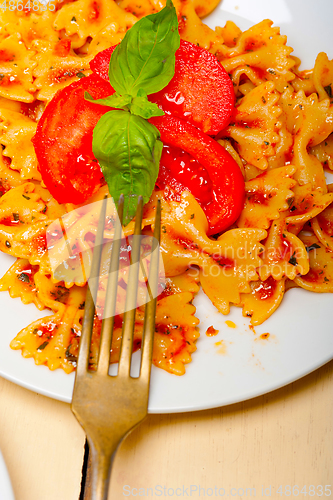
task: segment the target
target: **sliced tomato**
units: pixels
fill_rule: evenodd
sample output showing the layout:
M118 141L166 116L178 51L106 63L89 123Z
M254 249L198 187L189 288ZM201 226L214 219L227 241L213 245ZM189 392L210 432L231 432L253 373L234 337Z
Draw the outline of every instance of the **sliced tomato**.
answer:
M109 62L114 46L97 55L91 63L94 74L80 80L59 91L46 108L38 124L36 133L33 140L41 174L44 182L56 200L62 203L71 202L75 204L82 203L98 190L104 179L98 163L92 152L92 139L93 129L102 115L111 109L84 100L84 92L88 91L94 98L103 98L115 92L108 82L108 72ZM194 102L193 107L199 112L190 116L194 124L188 122L186 107L176 106L176 112L187 120L170 115L151 119L152 123L160 130L162 142L168 146L163 152L159 179L160 187L169 188L178 195L186 189L192 192L203 208L209 222L209 234L215 234L229 227L237 218L243 206L244 194L244 181L237 164L221 145L198 128L201 118L196 121L193 116L200 116L199 109ZM194 85L189 95L193 96L197 91L197 100L203 99L207 86L201 81L200 86ZM187 42L182 42L181 59L189 52L193 55L193 50L188 51ZM210 124L217 114L210 113ZM177 75L176 82L186 82ZM189 79L190 68L185 75ZM219 119L219 128L224 122ZM214 65L219 64L214 57ZM214 108L214 98L210 107ZM163 90L161 94L164 103Z
M162 152L158 177L156 182L157 186L168 191L167 195L171 198L180 201L180 194L190 186L191 192L202 206L206 205L211 202L213 194L213 184L206 168L201 165L195 158L180 148L168 145L164 145Z
M208 135L216 135L229 124L235 101L235 96L232 81L223 67L214 55L207 50L199 47L189 42L182 40L179 48L176 53L175 74L167 86L159 92L149 96L149 100L156 103L168 114L184 119L200 129Z
M44 182L49 191L58 202L79 204L85 201L98 190L104 179L99 165L92 151L92 134L95 126L102 115L111 108L87 102L84 97L85 90L95 98L103 98L115 92L109 83L95 75L90 75L70 85L59 91L47 106L38 124L36 133L32 141L34 145L38 162L38 167Z
M226 71L213 54L189 42L181 40L180 47L176 52L175 73L168 85L158 93L152 94L148 97L151 102L155 102L167 114L181 118L189 122L209 135L216 135L229 124L235 102L235 96L232 82ZM97 54L90 64L91 69L100 77L108 81L109 62L115 45Z
M109 82L109 67L111 56L113 52L116 47L116 45L108 48L100 52L91 60L89 64L92 71L101 78Z
M189 123L176 117L165 115L161 117L155 117L149 120L159 129L163 143L179 150L185 151L190 157L189 161L194 160L191 165L182 165L183 169L179 169L180 160L176 158L174 166L170 168L172 161L165 160L165 152L162 158L160 172L157 182L160 188L170 188L178 195L186 188L196 196L204 211L209 223L209 235L216 234L226 229L237 220L244 205L244 197L245 193L243 176L238 165L228 152L216 141ZM200 196L200 183L204 187ZM171 150L171 155L177 153L177 150ZM195 180L193 185L193 175Z

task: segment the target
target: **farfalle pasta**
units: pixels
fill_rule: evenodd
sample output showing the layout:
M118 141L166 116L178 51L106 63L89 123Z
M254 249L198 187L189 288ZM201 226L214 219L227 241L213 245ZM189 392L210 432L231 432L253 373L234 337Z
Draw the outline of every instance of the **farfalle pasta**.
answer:
M240 307L253 325L259 325L275 312L289 287L300 287L310 292L333 293L333 187L326 182L325 170L333 170L333 64L324 52L319 54L313 70L301 72L286 39L270 20L264 20L243 32L232 22L212 30L201 21L219 2L196 0L183 2L176 0L180 37L211 51L227 71L233 83L236 103L231 122L216 138L235 160L245 179L245 202L240 216L233 226L213 237L207 236L208 224L205 214L193 195L185 190L179 200L170 199L167 192L156 188L144 209L143 234L149 237L153 228L156 203L159 198L162 205L161 244L166 280L158 298L153 363L171 373L182 375L195 350L199 333L193 298L201 287L221 314L228 314L232 306ZM91 74L89 63L98 52L121 41L128 29L142 17L161 10L165 1L145 0L138 3L131 0L68 0L42 4L35 1L31 10L8 9L0 11L0 140L2 147L0 158L0 250L17 258L15 262L0 280L0 289L26 304L33 303L39 310L48 309L51 313L27 326L11 341L11 347L51 369L62 368L67 374L75 369L87 286L86 275L72 273L62 279L60 267L51 262L47 238L48 230L56 228L61 218L67 217L67 231L77 235L77 253L84 252L87 266L90 262L98 217L87 220L81 217L87 205L59 204L43 184L31 140L43 111L58 90ZM116 315L110 362L118 361L121 338L122 311ZM137 309L133 350L141 347L144 308L140 304ZM90 364L96 362L102 320L96 314ZM107 191L104 184L88 203L101 201ZM59 257L66 251L64 243L55 240ZM132 221L123 231L129 238L134 228ZM125 270L121 276L125 289L127 277ZM113 234L113 225L109 224L109 239Z
M32 179L41 180L41 176L37 168L37 162L33 146L31 140L36 131L36 123L27 116L21 115L23 114L12 110L3 108L1 109L0 122L1 141L4 148L3 153L5 157L10 159L10 168L19 171L22 179L30 180Z

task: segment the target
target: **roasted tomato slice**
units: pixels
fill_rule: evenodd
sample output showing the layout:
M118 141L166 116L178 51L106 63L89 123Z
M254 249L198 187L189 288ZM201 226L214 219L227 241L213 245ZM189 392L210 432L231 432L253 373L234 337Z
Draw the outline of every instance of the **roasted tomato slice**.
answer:
M84 97L84 92L88 91L94 98L102 98L114 93L113 89L108 82L95 75L90 75L70 85L59 91L47 106L38 124L36 133L32 141L34 145L38 162L38 167L44 182L49 191L58 202L79 204L85 201L96 192L104 180L100 167L92 151L92 134L95 126L102 115L111 108L87 102Z
M189 122L209 135L217 135L230 121L235 102L235 98L232 81L223 67L216 58L207 50L201 48L187 41L181 40L180 47L176 53L175 72L173 77L167 86L159 92L148 96L149 100L158 104L161 109L167 114L181 118ZM109 62L115 45L99 53L90 63L91 69L100 77L108 81Z
M204 211L209 223L209 236L218 233L226 229L237 220L244 205L244 180L238 165L226 150L216 141L185 121L175 117L165 115L165 116L153 118L149 120L159 129L163 143L172 147L168 151L164 151L162 156L159 176L157 182L158 186L164 189L169 187L177 196L187 188L197 199Z

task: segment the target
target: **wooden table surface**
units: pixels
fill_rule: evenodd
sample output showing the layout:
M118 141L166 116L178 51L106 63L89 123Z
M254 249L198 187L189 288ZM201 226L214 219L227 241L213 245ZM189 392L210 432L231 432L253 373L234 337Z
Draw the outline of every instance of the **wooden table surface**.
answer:
M204 498L221 498L225 489L225 497L246 498L253 497L255 487L256 497L270 496L274 499L287 498L289 485L308 486L323 485L323 498L333 497L325 494L325 484L333 491L333 361L318 370L298 381L266 395L245 402L211 410L189 413L165 415L150 415L123 443L115 460L109 495L110 499L141 497L156 498ZM0 448L6 462L12 482L16 500L78 500L84 447L84 434L72 415L68 405L31 392L0 378ZM299 494L298 498L319 497L320 488L316 488L316 495ZM287 494L279 495L277 489L282 484L280 491Z

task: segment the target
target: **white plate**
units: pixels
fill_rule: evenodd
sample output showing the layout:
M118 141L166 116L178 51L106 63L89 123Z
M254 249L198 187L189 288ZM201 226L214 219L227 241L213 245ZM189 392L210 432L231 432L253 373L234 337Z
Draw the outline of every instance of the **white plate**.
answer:
M200 293L195 300L198 315L201 321L201 336L197 343L197 350L193 355L193 362L187 366L185 377L174 376L153 367L149 410L153 413L189 411L216 407L248 399L268 392L294 381L333 359L333 336L330 315L333 308L333 294L318 294L293 289L288 292L277 312L254 332L249 327L248 321L242 317L240 309L234 308L228 318L219 314L204 294ZM210 26L223 25L227 19L233 20L243 29L265 18L271 18L275 24L281 26L281 34L288 34L288 45L293 46L296 55L304 60L303 68L312 68L318 52L325 51L333 59L333 32L331 28L331 20L333 16L333 0L270 0L223 0L221 6L205 20ZM6 292L0 295L1 320L2 324L0 340L0 374L18 384L50 397L68 402L71 398L74 375L67 375L59 370L52 372L43 366L37 367L32 359L23 359L20 353L9 348L9 343L19 330L41 315L33 305L25 306L18 299L12 300ZM7 269L12 259L5 255L0 255L0 273ZM216 337L206 337L205 330L212 325L220 331ZM226 325L225 320L231 320L238 326L235 330ZM267 340L260 339L260 335L267 332L271 333Z
M15 500L10 480L6 466L2 455L0 450L0 500Z

